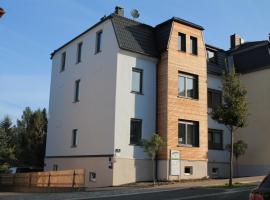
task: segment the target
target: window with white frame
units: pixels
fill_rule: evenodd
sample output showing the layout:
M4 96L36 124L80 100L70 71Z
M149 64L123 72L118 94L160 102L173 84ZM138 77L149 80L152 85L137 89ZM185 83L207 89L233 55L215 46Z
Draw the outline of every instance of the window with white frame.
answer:
M181 120L178 123L178 142L180 145L184 145L192 147L199 147L199 123L195 121L191 121Z
M183 97L194 99L198 99L198 76L196 75L188 74L180 72L178 76L178 96Z
M131 92L135 93L142 94L143 88L143 70L141 69L136 68L132 68L132 85Z

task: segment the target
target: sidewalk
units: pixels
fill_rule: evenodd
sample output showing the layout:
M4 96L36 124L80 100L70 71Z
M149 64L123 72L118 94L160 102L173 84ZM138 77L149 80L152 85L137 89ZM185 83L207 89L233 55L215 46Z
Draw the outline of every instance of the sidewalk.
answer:
M170 191L182 189L213 186L223 185L228 182L228 179L213 179L207 180L196 181L181 183L175 183L164 185L153 187L144 187L139 184L130 186L117 187L97 188L90 188L86 190L88 191L82 192L78 192L56 193L0 193L0 200L16 200L18 199L23 200L29 199L34 200L38 200L42 199L47 200L60 200L64 199L71 200L80 200L88 198L104 198L110 196L128 195L135 194L150 193L166 191ZM234 183L256 184L262 180L265 176L259 176L255 177L235 178Z

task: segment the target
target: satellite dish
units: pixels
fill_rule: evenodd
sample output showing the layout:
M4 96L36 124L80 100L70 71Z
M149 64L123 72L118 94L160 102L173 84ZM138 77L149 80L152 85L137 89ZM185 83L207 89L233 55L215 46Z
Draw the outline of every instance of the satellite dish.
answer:
M140 15L139 11L137 9L133 9L131 12L131 17L132 15L133 19L137 19Z

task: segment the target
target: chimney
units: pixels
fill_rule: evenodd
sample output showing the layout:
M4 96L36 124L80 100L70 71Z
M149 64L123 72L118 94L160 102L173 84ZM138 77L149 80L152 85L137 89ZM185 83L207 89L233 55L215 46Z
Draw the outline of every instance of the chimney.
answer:
M239 35L235 34L234 34L230 36L231 48L232 49L244 43L244 41Z
M123 18L124 14L124 8L120 7L121 6L116 6L115 9L114 13L117 15L122 16Z

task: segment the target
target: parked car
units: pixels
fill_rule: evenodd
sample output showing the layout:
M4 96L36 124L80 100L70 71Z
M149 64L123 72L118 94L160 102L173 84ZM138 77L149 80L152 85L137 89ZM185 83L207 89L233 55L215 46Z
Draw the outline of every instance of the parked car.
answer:
M23 173L36 172L40 172L44 170L42 168L38 168L22 167L12 167L10 168L9 169L9 173L13 174L18 173Z
M251 191L249 200L270 200L270 174L268 175L267 175L258 187L252 191Z

